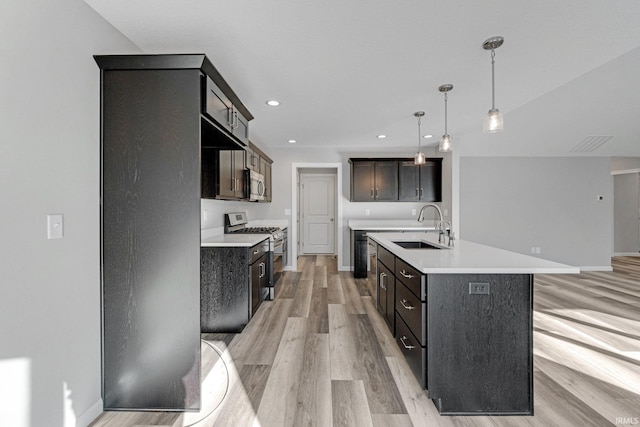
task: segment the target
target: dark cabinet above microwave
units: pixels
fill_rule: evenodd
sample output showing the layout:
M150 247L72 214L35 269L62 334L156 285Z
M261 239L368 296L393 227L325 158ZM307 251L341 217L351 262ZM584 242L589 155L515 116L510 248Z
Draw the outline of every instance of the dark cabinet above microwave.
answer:
M243 114L243 108L238 107L232 101L218 86L210 77L203 76L203 89L204 93L202 98L203 104L203 113L213 120L234 137L244 146L248 145L248 123L250 119Z

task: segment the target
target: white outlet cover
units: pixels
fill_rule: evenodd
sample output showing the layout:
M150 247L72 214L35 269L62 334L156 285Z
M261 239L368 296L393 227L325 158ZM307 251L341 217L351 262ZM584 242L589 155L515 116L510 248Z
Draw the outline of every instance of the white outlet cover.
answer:
M411 211L411 215L415 216L416 214L416 209L412 209Z
M369 209L365 209L365 216L366 216L370 215L370 211Z
M48 214L47 217L47 239L53 239L62 238L64 235L64 229L63 214Z

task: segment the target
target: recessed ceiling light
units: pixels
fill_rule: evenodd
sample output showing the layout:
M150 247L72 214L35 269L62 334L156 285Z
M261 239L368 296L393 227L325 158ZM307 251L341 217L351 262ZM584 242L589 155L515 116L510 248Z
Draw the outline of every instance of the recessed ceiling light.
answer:
M424 134L423 138L428 139L433 137L433 135L429 134L425 135Z
M387 137L387 135L381 134L376 136L378 137L377 138L379 139L383 139Z
M276 100L267 100L266 103L267 105L272 106L279 106L280 104L280 102Z
M291 139L287 141L289 142L287 143L294 144L297 142L297 141L293 139Z

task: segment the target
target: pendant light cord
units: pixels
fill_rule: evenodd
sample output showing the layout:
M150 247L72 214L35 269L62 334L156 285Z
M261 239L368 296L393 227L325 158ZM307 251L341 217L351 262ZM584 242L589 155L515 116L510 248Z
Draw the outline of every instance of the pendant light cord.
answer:
M418 117L418 137L419 147L418 151L420 154L421 150L421 117Z
M492 77L492 109L495 109L495 73L494 69L495 59L495 51L493 48L491 51Z
M444 93L445 107L445 135L449 134L448 133L447 128L447 106L448 96L448 92L446 92Z

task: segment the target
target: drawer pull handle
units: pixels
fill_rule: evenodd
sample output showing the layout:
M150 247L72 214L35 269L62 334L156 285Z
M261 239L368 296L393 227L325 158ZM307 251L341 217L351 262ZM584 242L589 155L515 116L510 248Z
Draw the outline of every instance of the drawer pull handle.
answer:
M254 256L255 255L260 253L262 251L259 249L254 251L253 252Z
M387 289L384 283L384 278L387 276L385 272L382 272L380 275L380 287L385 290Z
M409 311L414 309L415 307L408 305L405 304L409 302L405 299L402 299L400 302L403 307Z
M399 273L404 277L410 279L414 277L413 275L406 273L404 269Z
M403 335L400 339L400 340L405 348L406 349L411 350L415 348L415 346L409 345L406 344L404 340L408 338L407 337Z

